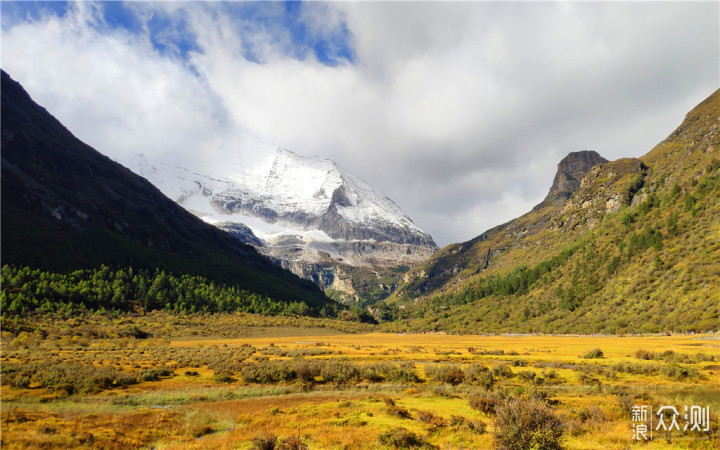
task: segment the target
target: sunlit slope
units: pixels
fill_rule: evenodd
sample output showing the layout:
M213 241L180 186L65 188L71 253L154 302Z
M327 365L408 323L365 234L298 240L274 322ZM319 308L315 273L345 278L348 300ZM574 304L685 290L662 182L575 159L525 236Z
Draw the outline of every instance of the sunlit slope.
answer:
M691 111L680 126L670 136L641 158L626 158L596 165L586 174L577 190L564 202L544 202L526 215L488 231L468 242L448 246L406 277L406 282L391 300L422 328L456 331L645 332L719 329L720 325L720 213L717 199L720 188L720 149L718 133L720 122L720 92L716 91Z

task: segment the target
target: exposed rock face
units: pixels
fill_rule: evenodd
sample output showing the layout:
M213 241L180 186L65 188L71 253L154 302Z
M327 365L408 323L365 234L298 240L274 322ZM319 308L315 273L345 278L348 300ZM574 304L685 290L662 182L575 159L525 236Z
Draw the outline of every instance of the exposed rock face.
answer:
M262 242L252 231L249 227L241 223L225 222L216 224L217 227L226 231L240 240L248 244L252 245L256 247L262 247Z
M587 150L570 153L559 162L557 172L550 190L543 203L550 202L557 205L561 204L571 196L580 186L582 178L596 165L608 161L596 152Z
M239 239L256 247L258 251L297 275L318 284L324 291L338 291L337 300L349 302L367 299L367 291L376 291L378 287L385 289L387 295L391 294L396 286L383 286L382 280L394 279L399 285L400 275L392 270L399 267L410 268L427 259L434 253L434 249L425 245L404 244L363 240L350 240L315 241L311 236L300 234L283 234L261 240L253 234L251 230L242 224L226 222L215 225L229 232Z

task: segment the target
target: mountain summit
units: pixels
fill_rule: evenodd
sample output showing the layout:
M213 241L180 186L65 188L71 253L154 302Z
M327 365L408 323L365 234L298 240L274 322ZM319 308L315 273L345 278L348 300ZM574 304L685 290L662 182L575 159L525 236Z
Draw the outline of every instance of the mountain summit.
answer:
M551 187L548 194L543 202L561 203L568 199L580 186L582 178L589 172L591 168L598 164L608 162L608 161L595 151L587 150L572 152L560 161L558 168Z
M202 173L138 155L133 159L123 162L189 211L206 221L230 232L295 273L317 283L327 291L336 292L339 299L373 301L383 298L393 291L404 271L430 257L438 249L431 236L425 233L391 200L331 160L301 156L288 150L261 144L243 136L238 145L253 145L255 164L222 168L219 173Z

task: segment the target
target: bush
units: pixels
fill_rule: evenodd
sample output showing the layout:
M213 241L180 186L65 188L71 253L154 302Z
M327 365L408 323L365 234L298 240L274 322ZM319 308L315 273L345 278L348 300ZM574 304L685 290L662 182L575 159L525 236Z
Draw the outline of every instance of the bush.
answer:
M289 361L281 361L276 360L272 361L265 361L254 364L246 364L242 367L241 372L242 377L245 382L258 383L265 384L283 381L290 381L296 378L296 372Z
M320 376L320 366L314 361L299 359L294 362L294 368L297 379L303 382L308 383L314 383L316 377Z
M666 377L680 381L689 379L693 379L706 380L707 376L703 374L694 367L690 367L682 366L676 363L671 363L663 367L661 371Z
M226 372L216 372L218 373L214 373L213 378L215 382L220 383L231 383L236 381L230 373Z
M476 419L474 420L467 419L466 417L456 415L452 415L450 419L450 426L457 429L460 428L465 428L474 433L479 434L484 434L486 431L486 426L484 422Z
M447 426L447 422L444 418L433 413L429 411L417 411L417 420L426 424L429 425L431 431Z
M494 377L489 369L481 364L472 364L464 369L465 381L466 383L482 387L486 389L490 389L495 381Z
M626 418L631 418L632 408L635 404L634 400L626 393L622 393L618 394L617 401L620 412L621 417Z
M309 448L307 444L305 444L296 436L289 436L283 440L281 444L278 448L282 450L306 450Z
M507 364L500 364L492 368L492 375L497 378L511 378L515 376L515 375Z
M495 425L498 448L505 449L516 449L521 450L533 448L546 449L560 449L564 431L564 427L561 421L548 406L535 399L524 399L512 398L503 402L497 407Z
M107 389L136 383L137 379L134 375L107 367L103 368L73 364L41 363L43 364L33 364L20 368L10 365L3 365L3 382L15 387L26 388L33 382L37 382L41 387L52 392L63 392L70 395L78 393L95 393Z
M389 364L385 366L383 373L385 377L386 381L392 382L409 383L415 383L421 381L415 372L413 363L404 362L397 364Z
M426 365L425 373L431 380L443 383L447 383L452 385L456 385L462 383L465 376L460 367L452 365Z
M163 367L158 367L154 368L151 368L141 371L137 378L141 381L156 381L163 377L171 376L173 373L173 371L167 368Z
M393 428L384 433L380 434L378 438L380 443L396 448L432 448L424 438L404 428Z
M637 359L646 360L651 360L655 359L655 354L656 353L641 349L635 352L635 356Z
M495 391L484 391L475 394L469 398L470 407L485 414L492 415L496 414L496 408L502 403L505 398L505 394Z
M360 371L360 375L362 379L372 382L379 382L383 381L401 383L412 383L419 382L420 380L414 370L413 363L406 363L394 364L386 362L380 362L366 365L361 367Z
M357 365L345 359L339 360L331 360L322 365L320 372L321 377L327 382L333 382L339 384L344 384L350 382L359 380L360 376L360 371Z
M277 436L270 434L266 434L258 436L252 438L253 450L275 450L277 443Z
M395 401L388 397L383 399L387 407L387 411L389 415L405 419L412 419L412 416L409 411L405 408L401 406L396 405Z
M536 376L535 372L531 370L526 370L528 371L521 371L517 373L518 378L524 381L531 382L535 382L536 380Z
M602 350L598 348L595 348L584 355L582 358L589 359L603 358L604 354Z

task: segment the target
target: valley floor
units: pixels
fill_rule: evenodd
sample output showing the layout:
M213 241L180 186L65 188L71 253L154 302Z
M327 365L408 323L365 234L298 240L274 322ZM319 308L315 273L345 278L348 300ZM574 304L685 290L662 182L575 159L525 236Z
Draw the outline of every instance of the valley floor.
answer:
M2 448L84 447L89 448L275 448L361 448L491 448L501 446L508 431L501 419L503 408L515 401L548 411L562 422L562 446L566 448L718 448L720 443L720 336L613 337L609 336L462 336L419 334L349 334L326 328L248 327L244 337L139 338L123 336L62 336L62 325L44 323L45 337L30 333L13 337L5 332L2 355ZM668 433L657 429L657 412L663 405L677 408L679 429ZM709 418L686 416L694 405L709 411ZM633 439L635 431L645 423L649 441ZM639 416L642 407L652 412L644 423ZM699 427L682 431L686 423Z

